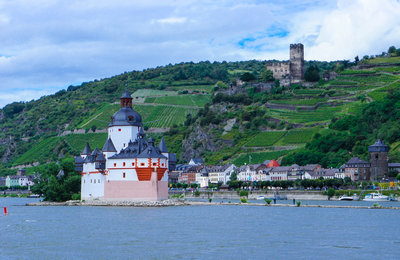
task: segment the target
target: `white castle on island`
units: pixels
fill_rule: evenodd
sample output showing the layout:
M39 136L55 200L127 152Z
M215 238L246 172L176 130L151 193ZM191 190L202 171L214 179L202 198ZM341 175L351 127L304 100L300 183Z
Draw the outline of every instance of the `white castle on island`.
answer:
M146 139L146 135L143 129L142 118L132 107L132 98L127 89L121 98L121 108L111 117L111 121L108 127L108 137L101 151L97 147L92 151L88 143L86 145L81 155L75 158L76 170L81 173L82 177L81 184L81 200L114 200L119 201L123 200L150 201L154 201L168 199L168 174L170 165L176 164L176 155L169 153L164 139L162 139L158 147L154 145L154 141L152 137Z

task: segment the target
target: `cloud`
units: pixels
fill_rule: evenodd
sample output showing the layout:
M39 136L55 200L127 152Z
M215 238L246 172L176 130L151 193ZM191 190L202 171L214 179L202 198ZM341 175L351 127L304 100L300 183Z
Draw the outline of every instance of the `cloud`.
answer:
M81 1L77 0L64 1L42 0L35 1L21 0L12 1L0 0L0 41L2 45L0 52L0 93L11 93L0 100L0 106L13 101L23 100L59 90L73 84L112 76L126 71L137 70L173 63L204 60L231 61L254 59L276 59L287 60L289 56L289 43L304 42L306 59L328 60L343 59L352 59L355 55L376 54L397 43L400 35L399 2L394 0L375 0L335 1L313 0L292 1L254 0L232 1L224 0L220 1L168 0L164 1L92 0ZM21 95L22 91L31 91L29 95ZM34 95L38 88L42 91Z
M170 17L168 18L152 20L151 24L155 23L166 24L171 24L182 23L186 22L187 18L185 17Z

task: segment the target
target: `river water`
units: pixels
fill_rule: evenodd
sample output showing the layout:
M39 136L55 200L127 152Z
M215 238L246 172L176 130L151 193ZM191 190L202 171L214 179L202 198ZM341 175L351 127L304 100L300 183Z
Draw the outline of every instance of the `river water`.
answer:
M8 208L8 215L4 216L2 208L0 219L0 259L7 259L185 259L220 259L224 258L241 259L299 259L368 259L372 258L383 259L400 259L400 210L286 207L218 206L193 206L154 208L56 206L52 207L27 207L23 205L36 199L0 198L0 206ZM399 206L400 202L395 202L393 206Z

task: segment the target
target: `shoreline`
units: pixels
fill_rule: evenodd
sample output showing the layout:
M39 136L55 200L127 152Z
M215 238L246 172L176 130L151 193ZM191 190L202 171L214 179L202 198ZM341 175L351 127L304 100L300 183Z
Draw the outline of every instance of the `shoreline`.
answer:
M55 202L51 202L43 201L39 202L27 203L26 206L94 206L117 207L165 207L188 206L253 206L276 207L287 207L310 208L341 208L364 209L383 209L400 210L400 207L388 207L380 205L375 207L373 206L361 206L339 205L301 205L299 206L291 204L276 204L256 203L242 203L234 202L236 203L218 202L207 202L195 201L173 200L169 199L162 201L95 201L85 202L77 201Z

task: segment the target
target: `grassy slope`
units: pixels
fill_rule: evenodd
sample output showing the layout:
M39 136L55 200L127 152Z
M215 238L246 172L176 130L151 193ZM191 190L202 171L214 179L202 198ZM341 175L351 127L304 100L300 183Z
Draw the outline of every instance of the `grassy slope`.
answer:
M178 95L176 91L183 89L209 92L214 85L191 85L186 83L181 86L177 85L165 90L141 89L134 93L133 97L143 97L156 105L144 104L135 104L134 109L140 113L144 122L149 122L148 127L169 127L173 125L183 123L188 113L195 114L201 106L210 100L210 95ZM358 95L367 95L373 99L382 99L386 94L388 89L393 87L399 88L399 75L391 73L400 71L398 67L381 67L366 70L352 71L344 71L336 80L321 87L296 90L293 94L300 95L311 95L311 98L292 98L275 102L282 103L302 105L314 104L316 100L331 102L331 98L318 96L324 91L332 90L342 93L349 93L354 97ZM261 133L248 135L244 132L235 148L227 147L214 155L210 162L218 162L218 160L225 160L226 156L239 165L248 162L248 154L253 155L252 163L261 162L267 159L277 159L289 151L243 151L238 147L257 147L261 146L268 150L274 145L303 145L310 140L316 129L306 127L302 129L294 129L287 131ZM292 123L302 123L306 126L318 123L328 123L332 117L337 117L344 114L355 113L364 107L360 101L340 101L337 106L322 106L314 111L296 111L281 109L266 109L268 115ZM91 145L101 147L105 140L106 134L85 134L81 135L71 135L63 137L52 137L44 139L37 143L27 152L15 160L14 164L42 161L53 157L53 152L56 147L64 142L76 152L81 150L86 140L90 140ZM119 104L102 103L91 113L87 114L85 119L81 120L78 128L89 128L96 124L97 129L106 127L112 114L119 109ZM167 138L167 142L179 150L180 141L182 137L177 139L173 136ZM232 139L238 134L238 130L234 130L220 138L224 139ZM75 106L81 106L80 100L73 100ZM372 74L367 77L360 77L356 74L368 74ZM343 88L348 82L352 82L350 88Z

